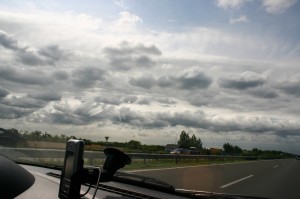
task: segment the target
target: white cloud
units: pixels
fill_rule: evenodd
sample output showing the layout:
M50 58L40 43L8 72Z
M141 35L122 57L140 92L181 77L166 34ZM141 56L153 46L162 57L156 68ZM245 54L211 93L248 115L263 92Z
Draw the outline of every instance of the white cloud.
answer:
M121 8L125 10L127 9L127 7L124 1L125 0L117 0L113 2L115 3L114 4Z
M138 16L130 13L126 11L119 13L119 18L117 22L115 23L115 27L117 31L126 32L130 32L134 31L137 27L138 25L143 24L143 20Z
M220 7L225 9L230 8L239 8L249 0L217 0L217 5Z
M284 12L286 10L298 2L298 0L261 0L262 6L264 7L265 11L271 14L275 14ZM233 9L237 9L241 7L246 3L252 1L250 0L217 0L217 6L221 8L227 9L231 8Z
M250 21L249 20L247 16L248 15L242 15L236 18L230 18L229 24L230 23L231 24L242 23Z
M264 7L267 12L271 14L275 14L283 12L287 9L291 7L292 6L297 3L297 0L262 0L263 7Z
M62 49L72 51L74 55L86 56L100 59L104 56L102 52L103 48L118 45L124 41L135 44L155 45L161 50L165 56L174 56L182 58L212 59L221 58L236 58L259 59L282 57L284 55L277 56L280 52L280 46L286 46L271 38L258 38L252 35L244 35L237 33L230 33L217 29L208 28L204 27L190 28L183 32L158 32L154 33L143 27L143 20L138 16L128 12L121 12L118 19L114 21L104 21L103 19L84 14L66 13L46 13L2 12L0 15L0 27L10 34L16 32L17 33L12 37L19 41L19 44L26 43L21 46L29 46L35 48L58 44ZM241 17L231 19L231 24L249 21L246 15L239 16ZM273 47L275 44L278 46L273 53ZM296 46L288 46L292 51ZM292 53L291 56L296 57L296 53ZM5 23L8 18L11 23ZM41 36L47 34L47 39ZM18 33L18 30L22 30L22 33ZM81 60L79 56L77 61ZM272 50L273 54L269 55Z

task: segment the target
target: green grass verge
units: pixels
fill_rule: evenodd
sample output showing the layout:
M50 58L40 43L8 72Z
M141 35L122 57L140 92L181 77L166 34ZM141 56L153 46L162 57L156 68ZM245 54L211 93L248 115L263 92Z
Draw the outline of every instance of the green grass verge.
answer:
M143 161L145 160L139 161L137 161L133 160L131 164L121 169L125 171L136 170L151 169L170 168L178 167L193 166L207 165L216 164L232 163L239 162L243 162L246 160L213 160L215 161L201 160L198 161L194 160L179 160L176 164L175 160L151 160Z
M133 159L131 164L124 167L125 168L120 169L124 171L137 170L151 169L170 168L178 167L191 166L198 166L203 165L220 164L229 163L244 162L248 160L245 160L228 159L220 160L209 160L203 159L199 160L191 159L183 159L176 161L173 159L149 159L145 160L141 159ZM57 165L62 166L63 164L63 158L23 158L25 159L20 159L19 162L21 162L33 164L50 166L53 165ZM85 159L84 161L85 165L92 166L96 166L103 165L104 163L104 159L95 159L91 160Z

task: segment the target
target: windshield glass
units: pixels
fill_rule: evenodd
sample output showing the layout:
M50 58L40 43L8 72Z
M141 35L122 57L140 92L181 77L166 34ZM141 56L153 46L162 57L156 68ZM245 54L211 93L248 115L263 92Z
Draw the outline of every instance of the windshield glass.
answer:
M300 148L300 120L299 116L300 76L299 62L300 56L300 3L296 0L258 1L245 0L181 1L177 0L153 1L118 0L112 1L1 1L0 10L0 154L20 163L37 164L43 166L62 166L67 140L72 138L85 140L84 165L103 165L105 157L103 150L107 147L113 147L125 152L132 158L132 163L121 170L155 178L168 183L177 188L184 189L263 196L267 196L275 190L283 194L297 194L300 177L298 173ZM269 189L262 189L266 184L270 185ZM288 185L282 189L282 184Z

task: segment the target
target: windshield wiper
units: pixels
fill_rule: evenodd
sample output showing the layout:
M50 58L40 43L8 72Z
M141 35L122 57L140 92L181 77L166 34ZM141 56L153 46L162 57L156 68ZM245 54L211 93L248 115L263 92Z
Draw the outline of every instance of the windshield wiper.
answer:
M175 189L175 187L165 182L158 180L154 178L147 177L135 174L118 171L114 176L112 180L112 181L129 184L136 186L142 187L164 192L170 193L174 193Z

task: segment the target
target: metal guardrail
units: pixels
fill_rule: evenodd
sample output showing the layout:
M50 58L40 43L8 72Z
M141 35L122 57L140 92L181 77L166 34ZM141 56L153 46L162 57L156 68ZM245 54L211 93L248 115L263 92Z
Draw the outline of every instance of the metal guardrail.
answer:
M132 153L128 154L133 160L138 159L143 159L145 164L147 164L147 161L152 160L174 160L174 161L176 164L180 162L180 161L191 160L196 161L194 162L207 161L213 163L216 161L235 160L256 160L257 158L258 157L242 156L222 155L196 155L176 154L146 154L148 153L141 154L135 153Z
M258 157L242 156L216 155L192 155L170 154L161 154L139 153L127 153L132 159L134 161L144 162L145 165L147 165L149 161L156 160L171 160L177 163L181 161L188 160L192 160L197 162L200 161L208 161L212 163L215 161L236 160L254 160ZM0 147L0 155L6 156L14 161L21 162L27 159L64 159L65 150L53 149L47 149L25 148L18 148ZM95 160L104 161L105 157L104 153L100 151L85 151L84 154L85 164L89 165L93 165Z

